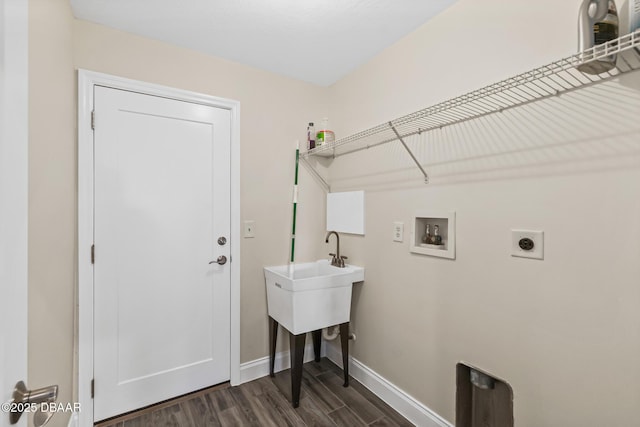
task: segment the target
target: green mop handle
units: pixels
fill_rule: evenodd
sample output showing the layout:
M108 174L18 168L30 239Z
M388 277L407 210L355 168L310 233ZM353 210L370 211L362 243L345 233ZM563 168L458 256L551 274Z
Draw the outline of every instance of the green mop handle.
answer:
M290 263L294 263L295 253L295 245L296 223L297 209L298 187L298 176L299 154L299 141L296 141L295 171L294 185L293 198L293 219L292 224L291 247L291 252Z

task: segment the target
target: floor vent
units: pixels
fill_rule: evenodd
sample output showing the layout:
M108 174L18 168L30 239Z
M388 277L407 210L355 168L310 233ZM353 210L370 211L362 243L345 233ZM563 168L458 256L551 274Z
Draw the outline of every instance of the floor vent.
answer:
M456 427L514 427L513 406L513 392L511 386L503 380L498 379L487 373L474 367L469 366L458 362L457 367L456 416Z

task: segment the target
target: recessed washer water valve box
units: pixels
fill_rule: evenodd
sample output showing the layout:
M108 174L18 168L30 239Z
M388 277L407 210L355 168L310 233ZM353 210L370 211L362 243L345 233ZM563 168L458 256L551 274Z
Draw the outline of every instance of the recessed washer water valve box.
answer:
M451 211L434 212L421 212L415 215L411 225L410 244L410 252L418 254L426 255L443 258L455 259L455 212Z
M544 259L544 231L522 230L512 230L511 233L512 237L511 248L511 255L515 257L520 257L538 259Z

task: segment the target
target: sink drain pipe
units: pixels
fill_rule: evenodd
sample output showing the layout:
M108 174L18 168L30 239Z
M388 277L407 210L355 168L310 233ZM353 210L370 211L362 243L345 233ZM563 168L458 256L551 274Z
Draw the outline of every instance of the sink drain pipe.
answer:
M335 340L339 335L339 324L328 328L324 328L322 331L322 336L325 340L330 341ZM328 330L332 329L332 331L331 332Z
M324 328L322 331L322 337L327 341L331 341L336 339L339 335L340 334L339 329L339 325L335 325L333 326L328 328ZM356 335L350 331L349 335L349 339L355 341L356 339ZM331 333L330 329L332 329Z

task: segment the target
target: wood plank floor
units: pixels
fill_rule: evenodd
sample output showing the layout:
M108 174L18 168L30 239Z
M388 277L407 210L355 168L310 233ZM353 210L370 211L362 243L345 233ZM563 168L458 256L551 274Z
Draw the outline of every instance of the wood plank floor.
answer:
M263 427L302 426L343 426L347 427L366 426L382 427L387 426L414 426L354 379L350 379L350 387L342 387L342 370L325 357L319 363L311 362L304 365L300 406L296 410L291 405L290 370L277 373L275 378L266 377L235 387L224 385L205 390L119 417L96 424L99 427L168 427L249 426Z

